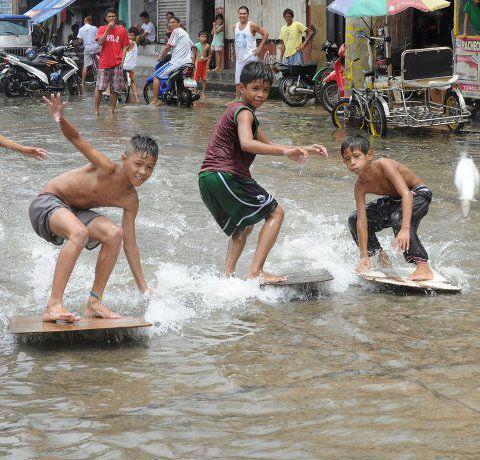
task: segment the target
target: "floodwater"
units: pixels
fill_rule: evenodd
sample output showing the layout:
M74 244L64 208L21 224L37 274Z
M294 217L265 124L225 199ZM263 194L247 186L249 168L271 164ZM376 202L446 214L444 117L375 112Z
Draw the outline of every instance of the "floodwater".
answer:
M58 250L33 234L27 215L28 204L49 178L86 162L64 139L42 104L35 100L1 101L0 132L22 142L45 146L49 151L48 161L39 163L1 151L0 216L0 456L14 458L289 458L477 458L480 447L480 355L479 204L474 202L469 219L462 218L453 183L456 161L462 149L472 153L480 167L478 132L455 136L443 129L391 131L386 139L374 139L375 152L407 163L424 179L435 195L428 215L421 224L420 233L436 270L464 288L461 295L399 295L376 291L360 282L352 273L358 255L345 223L354 206L352 189L354 181L339 158L339 146L346 133L335 131L325 113L315 107L293 109L271 100L257 114L270 138L291 144L324 143L330 151L330 159L312 159L306 167L276 157L257 157L252 175L286 207L286 219L280 236L267 264L272 273L327 268L336 278L317 300L291 301L296 293L283 289L261 289L253 282L220 277L227 241L200 200L196 177L212 127L224 109L226 98L213 95L190 111L170 107L120 106L116 118L109 117L106 105L98 120L91 116L91 97L86 95L69 103L66 113L89 141L112 158L118 158L126 141L136 130L151 133L158 139L161 153L153 177L139 189L141 203L137 234L147 280L156 291L151 299L139 296L123 253L105 291L105 302L121 314L143 315L156 325L148 333L125 340L98 338L86 343L67 338L61 342L17 343L7 330L10 316L40 314L45 304ZM97 251L82 253L66 293L66 305L80 312L91 286ZM237 271L243 274L253 253L258 228L248 244ZM382 233L381 241L386 248L394 241L390 230ZM105 210L105 215L120 223L119 210ZM396 253L393 262L404 267L403 257Z

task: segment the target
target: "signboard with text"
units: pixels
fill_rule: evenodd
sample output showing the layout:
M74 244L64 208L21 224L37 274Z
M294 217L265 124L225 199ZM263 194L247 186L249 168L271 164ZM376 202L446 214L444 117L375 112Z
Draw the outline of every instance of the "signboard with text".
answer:
M480 58L480 37L466 37L464 40L457 37L455 41L454 57L455 61L455 73L459 75L458 84L463 96L469 98L480 99L480 68L479 64Z
M0 14L12 14L12 0L0 0Z

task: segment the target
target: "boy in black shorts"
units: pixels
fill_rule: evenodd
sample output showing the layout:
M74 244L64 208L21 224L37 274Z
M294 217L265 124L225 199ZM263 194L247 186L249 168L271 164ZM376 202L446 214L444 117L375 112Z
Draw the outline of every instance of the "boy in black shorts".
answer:
M251 178L249 168L257 154L264 155L285 156L294 161L306 162L311 153L327 157L327 151L325 147L315 144L307 146L287 146L273 143L268 139L259 125L255 112L267 99L273 79L273 74L269 66L261 62L250 62L243 68L240 79L242 98L229 105L214 129L199 176L199 187L203 201L225 233L231 237L227 252L225 274L231 277L235 271L236 264L244 248L248 236L257 222L266 220L260 233L254 257L247 273L247 278L261 278L261 282L273 282L285 280L286 276L267 274L263 268L267 257L275 242L284 218L284 211L274 198Z

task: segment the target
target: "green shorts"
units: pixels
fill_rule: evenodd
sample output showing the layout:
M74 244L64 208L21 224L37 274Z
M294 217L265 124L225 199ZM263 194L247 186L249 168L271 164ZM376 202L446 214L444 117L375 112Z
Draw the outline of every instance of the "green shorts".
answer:
M242 230L268 217L278 204L275 199L252 179L243 178L224 172L218 172L204 171L199 174L199 186L202 199L222 230L230 237L237 230Z

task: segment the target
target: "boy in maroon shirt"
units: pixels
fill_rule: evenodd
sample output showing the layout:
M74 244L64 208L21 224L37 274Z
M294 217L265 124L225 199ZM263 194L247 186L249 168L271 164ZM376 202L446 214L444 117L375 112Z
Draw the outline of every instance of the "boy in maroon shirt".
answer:
M106 20L108 25L99 27L96 39L98 43L102 48L100 54L98 74L94 102L95 115L99 115L99 107L103 91L110 87L110 101L112 114L114 114L117 100L117 94L121 89L123 81L123 62L130 42L126 31L124 27L117 24L118 16L117 11L113 8L108 8L106 14Z
M273 143L264 134L255 115L255 111L266 101L273 79L273 74L269 66L261 62L249 62L243 69L240 77L242 98L229 105L214 129L199 176L199 186L202 199L223 231L231 237L227 252L225 273L227 277L234 275L236 264L245 246L247 238L253 229L253 225L262 220L266 220L260 233L254 257L246 275L248 279L260 278L260 282L276 282L286 280L285 276L266 273L263 268L267 257L275 242L284 218L284 211L274 198L251 178L249 168L257 154L266 155L285 156L294 161L306 162L310 154L327 156L327 151L325 147L315 144L308 146L287 146Z

